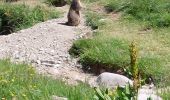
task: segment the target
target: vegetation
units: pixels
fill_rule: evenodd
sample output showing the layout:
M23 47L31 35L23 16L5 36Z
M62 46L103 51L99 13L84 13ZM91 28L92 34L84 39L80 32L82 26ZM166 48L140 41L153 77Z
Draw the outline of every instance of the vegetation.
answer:
M170 97L170 94L169 94L170 90L164 91L161 93L161 96L163 98L163 100L169 100ZM166 90L166 89L165 89Z
M106 30L106 34L102 32L106 29L110 28L109 23L105 25L95 22L99 24L99 25L96 24L99 27L96 33L98 34L92 39L84 39L76 41L73 46L70 50L71 55L72 54L80 57L80 61L82 64L87 66L87 65L92 67L98 65L98 67L113 68L113 70L117 70L127 68L129 65L130 67L130 61L128 45L131 42L124 40L126 39L116 38L112 36L113 35L107 33L108 30ZM163 70L165 69L161 69L162 63L157 57L148 55L144 56L141 55L139 58L139 67L145 78L149 76L153 76L156 80L157 81L161 80L163 75ZM95 17L89 17L86 19L96 19ZM95 25L91 23L92 27ZM96 14L92 15L94 16ZM107 22L107 21L108 20L104 21ZM101 19L97 20L98 21ZM159 68L160 70L157 69Z
M33 8L30 7L26 5L22 4L9 4L3 3L1 4L0 5L0 33L3 34L10 34L10 33L24 28L28 28L28 27L32 26L37 23L40 22L46 21L46 20L59 17L59 12L52 10L49 9L41 6L37 6Z
M106 91L103 91L98 88L95 88L96 93L95 98L97 100L137 100L138 90L139 89L141 84L140 81L141 81L139 77L139 69L137 63L137 48L135 42L132 42L131 46L130 44L130 48L129 52L130 50L131 65L129 69L130 69L130 71L133 81L133 86L132 86L129 84L128 84L124 87L119 87L119 85L116 89L112 90L106 89Z
M140 0L142 1L136 0L107 0L105 1L109 3L105 6L111 11L115 11L117 12L121 11L125 13L125 14L129 14L133 16L135 18L141 21L145 21L149 26L158 27L166 27L170 26L170 4L169 0Z
M138 61L137 60L138 52L135 42L132 42L130 46L130 51L129 49L130 53L130 59L131 57L130 63L131 61L130 65L131 63L130 70L132 76L133 82L133 89L136 95L138 92L138 90L141 86L141 81L140 76L141 76L139 72ZM134 97L137 97L137 95L132 98L134 98L136 99L134 100L138 99Z
M131 65L130 64L130 59L128 49L128 45L132 41L136 41L139 48L139 53L138 62L139 70L142 76L141 76L144 80L151 76L154 80L154 83L158 85L168 84L170 83L169 79L170 75L165 74L170 70L168 69L170 58L169 60L170 55L166 55L170 53L166 48L170 44L170 42L167 37L168 35L169 29L167 28L162 29L158 28L149 28L151 29L146 28L146 22L144 22L138 21L134 18L129 19L130 17L125 14L126 16L122 18L118 17L117 19L113 18L112 13L109 14L105 13L96 13L97 11L93 8L98 8L110 4L115 1L117 0L106 1L102 0L98 1L90 0L86 0L88 3L88 9L92 11L91 12L87 12L86 15L87 20L86 21L87 25L91 26L93 30L94 29L95 29L94 36L92 39L84 39L76 41L70 51L74 56L80 57L80 62L85 65L92 68L92 67L97 66L99 70L100 67L111 68L119 69L124 68L125 73L130 71L126 68ZM122 14L116 13L113 14L117 16ZM121 0L117 5L121 6L122 5L118 5L124 0Z
M112 90L106 89L105 91L98 89L100 88L95 88L96 94L94 97L95 100L137 100L135 99L136 95L133 88L129 85L128 84L125 88L121 87L117 87L114 91Z
M15 2L20 0L4 0L7 2Z
M34 68L29 65L25 64L14 64L9 62L11 61L7 60L0 60L0 71L1 69L0 78L0 99L5 100L12 100L12 97L14 100L14 98L18 100L50 100L52 96L53 95L70 98L68 99L71 100L91 100L93 96L93 90L89 87L83 84L77 85L79 86L70 86L66 83L59 80L55 80L41 75L36 74Z
M44 2L50 5L57 6L57 7L64 6L66 4L70 4L71 2L71 0L47 0Z
M106 25L104 21L100 21L100 19L101 19L104 17L99 14L90 12L87 12L86 16L87 20L86 18L86 23L89 27L90 25L93 30L100 28L102 26Z

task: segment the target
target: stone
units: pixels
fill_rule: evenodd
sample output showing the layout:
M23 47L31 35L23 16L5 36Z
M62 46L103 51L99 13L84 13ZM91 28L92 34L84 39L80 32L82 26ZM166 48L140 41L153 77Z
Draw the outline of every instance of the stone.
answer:
M54 68L57 68L61 66L60 64L56 64L55 63Z
M85 79L83 78L79 75L74 75L74 80L78 82L85 82Z
M58 69L55 69L51 67L49 67L47 71L48 74L53 75L59 75L60 73Z
M133 85L133 81L126 77L122 75L112 73L106 72L105 72L101 74L97 77L96 82L98 86L101 86L107 88L113 88L113 89L117 87L117 86L124 87L128 84Z
M41 62L42 61L38 60L35 62L39 65L41 65Z
M146 94L140 94L138 95L138 99L137 100L164 100L162 98L154 94L151 94L151 95L144 93ZM150 98L151 99L149 99L149 98Z
M151 100L161 100L163 99L159 96L155 94L158 93L156 91L153 87L151 88L150 86L144 85L146 86L142 86L138 91L138 96L137 100L148 100L148 98L151 98Z
M14 59L19 59L20 57L19 51L15 51L13 55L14 57Z
M68 98L55 96L52 96L52 100L68 100Z
M55 63L60 64L62 63L62 61L58 61Z

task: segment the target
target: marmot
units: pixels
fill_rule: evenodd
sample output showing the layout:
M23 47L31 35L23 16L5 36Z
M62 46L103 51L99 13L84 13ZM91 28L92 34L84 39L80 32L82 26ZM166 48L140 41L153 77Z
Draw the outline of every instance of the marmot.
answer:
M72 26L78 26L80 22L80 11L82 7L80 1L81 0L72 0L72 2L67 16L68 18L68 20L67 25Z

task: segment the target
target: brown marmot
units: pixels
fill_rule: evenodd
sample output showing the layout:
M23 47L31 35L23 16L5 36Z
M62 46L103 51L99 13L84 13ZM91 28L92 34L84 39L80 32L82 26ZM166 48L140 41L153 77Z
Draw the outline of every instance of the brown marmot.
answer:
M82 7L80 1L81 0L72 0L72 2L67 16L68 18L68 20L67 25L72 26L78 26L80 22L80 11Z

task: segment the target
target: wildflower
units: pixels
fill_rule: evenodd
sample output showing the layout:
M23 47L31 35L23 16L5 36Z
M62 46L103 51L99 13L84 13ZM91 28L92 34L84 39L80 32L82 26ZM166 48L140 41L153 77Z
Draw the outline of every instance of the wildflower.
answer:
M14 97L16 95L14 93L10 91L11 96Z
M26 97L26 94L22 94L23 97Z
M14 82L16 80L12 79L11 81Z
M34 85L34 89L35 88L38 86Z

